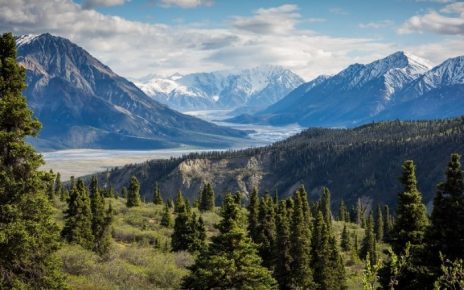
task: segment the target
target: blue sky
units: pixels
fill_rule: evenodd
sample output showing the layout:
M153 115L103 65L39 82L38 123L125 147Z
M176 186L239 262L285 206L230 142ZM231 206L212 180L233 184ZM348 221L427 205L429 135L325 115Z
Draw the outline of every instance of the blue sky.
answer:
M341 1L213 0L79 0L54 0L20 0L14 1L0 0L0 29L18 34L50 32L70 39L85 48L116 71L126 77L137 78L149 74L169 75L175 72L186 73L192 72L242 68L266 64L282 65L293 70L308 80L322 74L332 74L355 62L366 63L385 56L398 50L404 50L430 60L434 65L450 57L464 54L464 2L447 0L377 0L365 1L349 0Z

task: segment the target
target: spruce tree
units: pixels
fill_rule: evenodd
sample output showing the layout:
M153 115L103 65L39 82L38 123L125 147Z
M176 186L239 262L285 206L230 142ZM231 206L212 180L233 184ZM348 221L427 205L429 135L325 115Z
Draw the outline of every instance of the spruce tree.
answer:
M53 259L53 254L59 247L59 230L53 219L53 212L50 204L45 194L46 188L47 173L38 170L40 166L44 164L42 157L29 145L25 141L26 136L36 136L41 126L38 120L34 118L25 98L21 93L25 87L25 69L16 62L16 44L12 33L4 33L0 38L0 145L2 154L0 160L0 285L0 289L64 289L64 281L59 269L59 264Z
M292 260L291 251L290 232L289 217L287 213L287 205L285 201L281 201L278 207L278 211L276 217L276 239L274 251L275 260L275 264L274 275L279 284L280 289L291 289L292 284L290 279L291 275L291 268Z
M343 200L343 198L340 202L339 207L339 221L348 222L350 221L349 213Z
M397 254L401 253L408 242L413 246L421 244L423 240L426 227L428 223L425 205L422 202L422 194L418 191L415 173L415 166L412 160L408 160L403 163L403 173L400 180L404 187L404 191L398 195L397 212L397 219L392 236L392 247Z
M65 224L61 234L66 241L70 243L78 244L87 249L91 250L95 247L93 243L94 239L92 232L92 212L90 203L89 194L82 179L78 179L76 186L71 190L70 197L68 200L68 207L65 212Z
M138 180L135 176L131 176L130 184L128 190L127 202L126 203L127 207L134 207L139 206L141 202L140 197L140 185Z
M166 203L164 207L163 213L162 216L160 223L162 226L167 227L171 227L173 222L172 221L172 217L170 211L170 209L168 203Z
M382 211L382 207L379 205L378 205L376 213L375 230L376 240L378 241L382 241L384 237L384 221Z
M390 236L393 230L394 224L392 218L390 214L390 210L388 205L385 205L384 208L384 239L388 241L390 240Z
M48 178L47 184L48 182L47 188L47 192L48 198L50 201L54 201L55 193L55 188L54 190L55 182L55 176L52 169L51 171L50 169L49 173Z
M447 259L453 260L464 258L464 188L463 173L460 161L460 155L456 154L452 154L446 172L446 180L438 185L438 190L434 200L434 205L431 217L431 226L428 235L428 242L435 256L439 251ZM438 257L436 257L436 263L438 263Z
M203 219L201 215L197 220L195 212L191 218L192 227L193 235L192 241L188 249L191 252L199 252L205 249L206 245L206 230Z
M260 256L263 260L263 265L269 268L273 265L274 261L274 248L276 236L275 219L274 205L271 197L267 194L260 200L258 217L259 223L257 230L257 242Z
M179 191L176 196L175 200L174 201L174 212L176 213L180 213L186 210L185 209L186 204L185 200L181 191Z
M212 188L210 183L205 183L201 192L200 197L200 205L199 209L202 211L209 211L214 209L215 203L215 194Z
M258 241L258 229L259 223L258 219L259 209L259 199L258 194L256 188L254 188L250 196L250 201L248 207L248 232L253 242L257 243Z
M61 181L61 174L58 172L56 175L55 183L54 188L54 194L55 196L59 196L61 201L61 199L63 194L63 189Z
M351 238L350 237L346 224L344 224L343 230L341 236L340 247L341 245L342 250L347 252L352 250Z
M323 187L321 197L319 201L319 212L320 210L323 215L324 219L326 225L330 228L332 223L331 202L331 194L328 188L327 187Z
M364 259L369 256L370 260L370 262L372 265L376 264L377 260L377 253L375 236L374 229L374 223L372 214L371 214L368 219L366 225L365 232L365 236L362 242L361 248L360 251L360 257Z
M161 205L163 204L163 200L161 195L160 188L158 183L156 183L154 190L153 199L153 203L157 205Z
M185 202L179 205L178 212L175 220L173 233L171 237L171 247L173 251L188 251L193 252L202 250L205 246L206 232L203 221L202 219L197 220L195 214L192 215L191 211L190 206L187 200Z
M105 210L105 201L99 189L97 178L94 175L91 180L90 187L90 196L92 216L92 231L94 238L94 245L93 250L101 256L105 255L109 252L110 244L110 230L111 225L112 217L108 217L108 214Z
M235 201L232 195L229 194L225 196L223 205L221 211L222 220L217 227L219 231L218 235L212 238L212 242L206 251L201 252L195 262L190 268L191 273L183 280L182 289L249 289L265 290L266 289L276 289L276 282L271 275L270 271L261 265L261 260L257 253L257 249L248 237L246 231L242 225L243 222L242 211Z
M292 258L291 268L291 272L290 276L292 288L301 289L310 289L314 288L313 272L310 266L311 258L311 233L310 228L304 213L303 207L302 197L299 189L293 196L293 208L291 224L291 246L290 250Z

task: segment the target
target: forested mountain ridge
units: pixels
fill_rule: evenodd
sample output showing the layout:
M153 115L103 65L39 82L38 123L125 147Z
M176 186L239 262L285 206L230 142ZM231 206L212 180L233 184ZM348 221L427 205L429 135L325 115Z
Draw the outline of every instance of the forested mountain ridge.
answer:
M438 181L442 179L442 169L445 165L450 154L454 152L464 153L464 118L432 121L397 121L374 123L351 129L332 129L316 128L308 129L288 139L263 148L253 148L239 151L215 152L200 154L191 154L178 159L148 161L142 164L129 165L111 170L108 174L109 180L116 188L121 188L133 174L141 181L141 193L149 199L155 182L159 183L162 192L171 197L178 191L182 191L191 200L195 199L203 182L210 182L218 194L239 191L248 194L255 186L261 191L278 191L280 196L289 196L300 184L304 184L312 198L318 196L322 186L328 186L331 190L335 201L342 198L352 206L359 197L367 202L393 204L400 189L398 181L401 171L401 163L409 158L416 162L419 188L424 194L425 201L429 202L433 197ZM107 174L101 174L103 179Z
M36 147L43 149L84 148L103 148L138 149L175 147L184 144L213 147L224 147L234 142L232 138L243 138L246 134L240 131L218 126L196 118L179 113L157 102L146 95L132 83L117 74L82 48L66 39L48 34L35 35L25 35L17 38L18 61L26 68L27 88L24 93L35 115L44 125L38 139L31 139Z

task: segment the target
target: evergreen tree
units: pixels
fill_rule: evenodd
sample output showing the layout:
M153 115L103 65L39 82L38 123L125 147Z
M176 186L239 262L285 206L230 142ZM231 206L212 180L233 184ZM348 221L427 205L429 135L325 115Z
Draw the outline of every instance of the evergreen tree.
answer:
M215 203L215 195L210 183L205 183L203 187L202 191L200 195L200 208L198 208L202 211L209 211L214 209Z
M138 180L135 176L131 176L130 184L128 190L127 202L126 203L127 207L134 207L139 206L141 202L140 197L140 185Z
M290 279L291 279L291 284L293 289L311 289L315 287L312 270L310 266L311 256L311 231L304 214L302 198L299 189L293 196L293 203L294 201L291 225L291 253L292 259Z
M275 219L274 205L271 197L267 193L261 200L259 204L259 211L258 215L259 223L257 230L257 242L260 256L263 260L263 265L269 268L271 268L274 263L274 248L276 236Z
M331 194L328 188L323 186L322 193L319 203L319 212L320 210L323 215L324 219L326 225L330 228L332 223L332 216L330 204L331 204Z
M186 210L185 209L186 204L185 200L181 191L179 191L176 196L174 203L174 212L176 213L180 213Z
M340 202L339 209L339 220L345 222L349 222L350 220L349 213L345 204L343 200L343 198Z
M124 185L121 190L121 197L127 199L128 197L128 191L126 187Z
M163 200L161 195L160 188L158 183L156 183L153 196L153 203L157 205L161 205L163 204Z
M0 170L0 289L64 289L64 281L59 269L59 264L53 259L53 254L59 247L59 230L53 219L53 211L45 194L46 188L47 173L37 170L44 163L41 155L37 154L33 148L24 141L27 136L37 136L41 125L33 116L21 92L25 89L25 69L16 63L16 46L15 39L11 33L4 33L0 38L0 145L1 149Z
M94 175L91 180L90 187L90 195L92 218L92 231L94 238L94 245L93 250L100 255L105 255L109 252L111 234L109 230L111 226L112 217L108 217L108 212L105 211L105 201L99 189L97 179Z
M379 205L378 205L376 213L375 230L376 240L378 241L382 241L384 237L384 221L382 213L382 207Z
M167 227L171 227L172 225L172 217L170 211L170 209L168 203L166 203L164 207L163 213L162 216L160 223L162 226Z
M275 264L274 275L278 282L281 289L291 289L292 283L291 278L291 268L292 260L291 251L290 232L289 217L287 213L287 205L285 201L281 201L278 208L278 212L276 216L276 237L275 250L274 248Z
M431 226L428 235L428 241L431 250L435 256L435 263L438 264L439 262L437 255L439 251L446 259L453 261L456 259L462 259L464 255L464 187L463 174L460 161L460 155L456 154L452 154L446 172L446 180L438 185L438 191L434 199L434 205L431 220Z
M398 195L397 219L392 237L392 245L395 252L400 253L405 247L406 243L410 242L412 246L421 244L423 240L425 230L428 223L425 205L422 202L422 196L417 187L417 183L415 173L415 167L413 161L408 160L403 163L403 173L401 179L400 179L404 187L404 191Z
M89 194L82 179L78 179L76 186L72 189L68 203L68 208L65 212L65 224L61 234L64 239L68 242L78 244L87 249L92 250L94 246L93 242L94 238L92 232L92 212L90 203Z
M388 205L385 205L384 208L385 215L384 216L384 240L385 238L388 242L389 241L391 233L392 233L394 225L393 220L390 214L390 210Z
M374 223L372 214L371 214L368 219L366 225L365 232L365 236L362 242L361 248L360 251L360 257L364 259L369 256L370 260L370 262L372 265L376 264L377 260L377 256L376 243L374 229Z
M177 203L181 199L176 199L176 205L178 206L176 210L177 215L174 224L174 230L171 237L171 247L173 251L185 251L189 250L194 239L193 235L194 231L193 227L191 220L191 214L184 201L182 195L178 195L178 197L182 198L182 202Z
M242 204L242 200L241 193L242 192L238 191L233 194L234 200L237 204L241 206Z
M250 201L248 207L248 232L253 242L257 243L258 241L258 229L259 223L258 219L259 209L259 199L258 194L256 188L254 188L250 196Z
M56 175L56 177L54 187L54 194L55 196L59 196L61 200L63 189L61 181L61 174L58 172Z
M356 209L355 214L356 212L356 224L359 224L357 225L362 226L364 218L364 209L362 205L362 203L360 199L358 199L356 205Z
M351 239L349 233L347 229L346 224L344 224L343 230L342 232L340 245L343 251L351 251L352 249Z
M195 214L193 214L191 218L192 227L193 235L192 242L189 246L189 251L192 252L198 252L204 250L206 246L206 230L203 219L201 216L197 219Z
M50 169L49 173L48 178L47 184L48 182L47 189L47 195L49 200L52 201L54 200L55 192L55 188L54 190L55 181L54 183L55 176L52 169L51 171Z
M212 244L196 258L195 264L190 267L191 273L183 280L182 289L255 289L259 290L270 289L276 289L276 281L273 279L269 270L261 266L261 260L254 245L248 237L245 230L242 226L243 220L242 211L235 201L231 194L225 196L221 212L222 220L217 227L219 231L218 235L212 238Z

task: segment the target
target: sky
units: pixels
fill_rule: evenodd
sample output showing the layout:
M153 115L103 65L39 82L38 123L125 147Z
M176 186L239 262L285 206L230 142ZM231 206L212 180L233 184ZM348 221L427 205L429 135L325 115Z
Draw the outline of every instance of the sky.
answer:
M187 73L249 68L261 65L280 65L290 69L309 81L321 74L334 74L353 63L368 63L397 51L402 50L429 60L434 66L449 58L464 54L464 2L448 0L349 0L327 1L304 0L299 1L256 0L38 0L0 0L0 32L12 31L15 35L49 33L67 38L84 48L119 74L133 80L149 75L167 76L176 73Z

